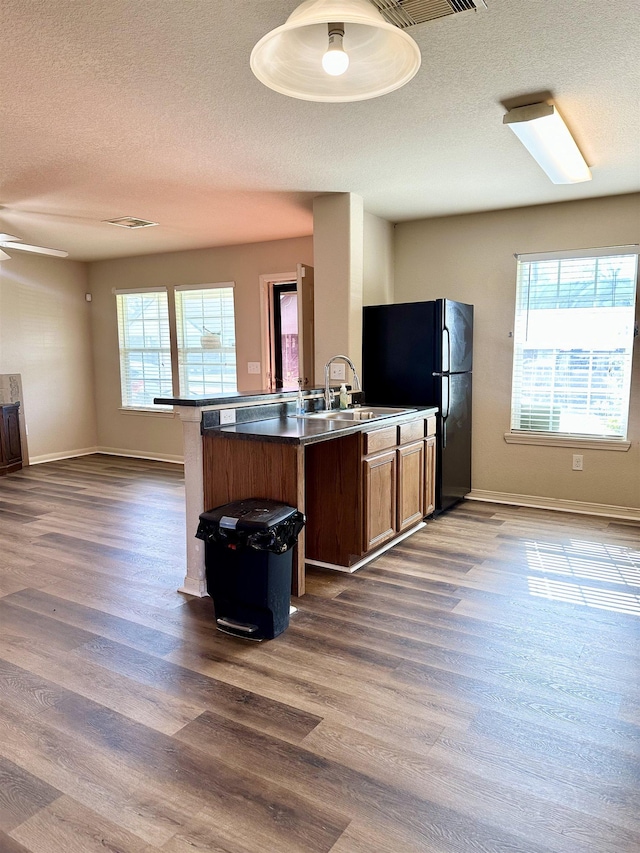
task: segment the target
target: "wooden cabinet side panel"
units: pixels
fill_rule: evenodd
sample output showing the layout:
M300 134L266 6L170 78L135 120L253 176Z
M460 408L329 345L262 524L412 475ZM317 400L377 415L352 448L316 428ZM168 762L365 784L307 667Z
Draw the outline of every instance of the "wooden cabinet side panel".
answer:
M426 517L435 511L435 487L436 447L436 440L435 436L431 436L425 440L425 506L424 513Z
M424 476L425 472L424 451L424 440L398 448L398 519L397 528L400 532L421 521L424 516Z
M227 502L251 498L268 498L284 502L297 507L298 493L297 446L272 442L248 441L229 439L223 436L204 435L203 440L204 489L204 503L206 511Z
M362 552L362 494L360 468L361 450L361 435L357 434L309 446L305 450L305 467L307 527L306 532L306 558L348 567Z
M208 510L229 502L250 498L266 498L283 502L305 513L304 492L303 449L297 445L228 439L224 435L203 435L203 453L204 507ZM294 551L292 589L293 595L303 595L305 590L304 573L305 533L303 528Z
M397 475L396 450L363 459L364 506L364 541L363 550L366 552L378 547L393 537L396 531L397 491Z

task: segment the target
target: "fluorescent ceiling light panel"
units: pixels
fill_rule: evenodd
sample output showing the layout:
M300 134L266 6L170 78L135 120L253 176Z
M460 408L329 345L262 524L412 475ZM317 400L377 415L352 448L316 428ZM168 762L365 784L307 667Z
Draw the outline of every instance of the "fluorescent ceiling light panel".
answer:
M508 125L554 184L576 183L592 180L592 174L562 118L553 104L541 103L516 108L509 111L503 118L503 124Z

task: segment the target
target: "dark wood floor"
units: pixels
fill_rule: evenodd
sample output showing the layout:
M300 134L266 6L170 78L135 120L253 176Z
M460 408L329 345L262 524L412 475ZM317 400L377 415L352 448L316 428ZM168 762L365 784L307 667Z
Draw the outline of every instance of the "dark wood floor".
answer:
M287 631L274 641L253 645L214 631L212 602L179 595L184 565L183 488L179 466L96 456L31 467L0 481L0 853L198 853L639 853L640 841L640 524L467 502L353 576L310 572L309 589Z

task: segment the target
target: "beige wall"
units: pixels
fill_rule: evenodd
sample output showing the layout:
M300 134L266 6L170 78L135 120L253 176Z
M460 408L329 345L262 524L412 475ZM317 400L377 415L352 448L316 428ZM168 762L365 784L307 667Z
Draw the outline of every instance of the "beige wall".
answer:
M9 260L0 262L0 373L21 373L24 395L23 404L28 432L29 452L31 461L78 453L94 448L97 442L93 381L92 352L89 321L91 306L85 300L85 293L88 289L86 264L34 255L16 254Z
M640 243L640 194L397 224L395 231L395 302L446 297L475 304L474 361L474 384L473 489L636 508L640 508L640 344L636 338L629 435L633 447L627 452L530 446L506 445L503 436L509 430L512 351L516 266L513 254ZM572 453L584 454L584 472L571 471Z
M363 300L364 305L388 304L394 302L394 227L393 223L369 213L365 212L364 219Z
M309 237L220 248L137 257L97 262L90 265L90 289L93 295L92 321L95 361L95 381L98 424L98 443L102 448L168 459L180 459L182 455L182 431L180 422L175 418L121 411L117 325L114 289L213 283L223 281L235 281L236 335L237 341L238 387L241 391L256 390L256 377L247 373L247 361L261 362L260 298L259 275L295 272L297 262L313 265L313 239Z
M348 355L360 371L362 330L363 272L364 241L363 236L363 199L351 192L315 197L313 205L314 221L315 313L315 382L323 382L325 365L329 358L338 354Z

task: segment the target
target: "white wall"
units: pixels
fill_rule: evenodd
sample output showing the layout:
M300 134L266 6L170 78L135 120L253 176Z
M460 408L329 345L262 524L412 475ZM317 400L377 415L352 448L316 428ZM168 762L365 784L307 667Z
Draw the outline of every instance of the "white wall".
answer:
M473 435L473 489L640 509L640 343L636 338L629 432L632 448L627 452L531 446L506 445L503 435L509 430L512 351L511 333L514 321L516 264L513 254L640 243L640 194L598 199L397 224L395 231L395 302L446 297L475 304ZM584 454L584 472L571 471L572 453Z
M31 462L80 453L94 448L97 440L90 320L91 305L84 300L88 289L86 265L80 262L16 253L8 260L0 262L0 373L21 373L24 396L23 405L28 431L29 453Z
M255 385L261 378L247 373L247 361L261 362L260 296L259 275L295 272L297 262L313 266L313 239L309 237L252 244L136 257L97 262L90 265L90 288L93 295L92 312L93 343L95 356L95 380L99 446L110 450L171 460L182 458L182 427L177 418L121 411L117 322L114 289L213 283L223 281L235 281L236 338L238 373L238 389L242 391L259 390Z

